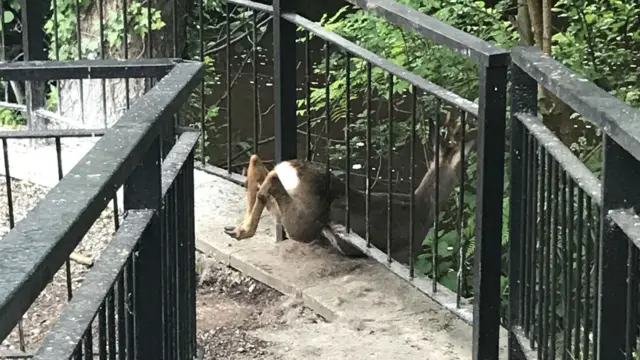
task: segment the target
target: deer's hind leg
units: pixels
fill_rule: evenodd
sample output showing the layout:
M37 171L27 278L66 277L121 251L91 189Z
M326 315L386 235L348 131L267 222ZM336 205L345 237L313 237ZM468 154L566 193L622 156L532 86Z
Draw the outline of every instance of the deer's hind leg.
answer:
M257 194L260 187L266 178L269 172L262 162L258 155L252 154L250 158L246 176L245 186L246 190L245 207L245 212L243 222L249 218L256 201ZM236 232L236 226L225 226L225 232Z
M283 196L287 196L275 171L271 170L267 175L263 182L260 184L253 201L253 206L248 214L245 218L242 225L232 230L225 228L225 232L230 236L238 240L249 238L255 235L263 210L273 198L272 194L276 191Z

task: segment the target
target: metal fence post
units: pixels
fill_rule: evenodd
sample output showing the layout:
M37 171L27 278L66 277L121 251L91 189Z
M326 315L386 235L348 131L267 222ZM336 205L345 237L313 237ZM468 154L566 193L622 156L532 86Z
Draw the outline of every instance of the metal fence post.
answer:
M520 260L523 249L525 214L524 207L527 200L524 187L526 165L523 161L523 156L525 144L525 127L515 115L519 113L537 114L537 83L518 66L512 63L511 72L510 107L511 131L511 148L510 155L511 159L509 225L509 306L508 311L509 345L509 359L524 359L514 332L515 327L522 324L521 304L522 266Z
M478 151L478 171L476 217L476 247L475 251L473 335L473 360L493 360L498 359L500 318L500 294L502 215L503 198L506 107L507 59L495 59L494 65L490 59L489 64L480 67L480 73ZM506 54L500 56L507 58Z
M162 222L157 211L149 226L143 234L135 260L135 278L134 315L135 327L136 359L163 359L163 317L162 272L163 254L161 246ZM149 209L158 210L161 202L161 138L157 137L147 151L143 160L134 170L124 185L124 210L137 209Z
M50 1L46 0L21 0L23 47L25 61L46 60L48 59L47 53L45 49L45 35L44 28L46 20L46 15L50 7ZM42 130L46 129L45 121L37 117L33 111L45 107L46 102L45 97L45 83L40 81L27 81L25 84L25 100L27 108L27 124L29 130ZM31 140L32 146L43 140Z
M275 162L297 158L297 122L296 111L297 107L296 100L296 26L282 18L283 13L295 11L296 0L273 0L274 13L273 17L274 37L274 88L275 94L274 98L275 104ZM284 237L284 232L281 225L277 225L276 233L277 241L281 241Z
M625 325L629 316L627 306L627 264L629 252L629 239L615 223L608 219L607 215L610 210L634 208L637 213L640 209L640 162L630 154L608 135L603 136L604 150L602 201L602 207L600 223L601 231L599 258L599 296L597 308L598 334L597 340L598 360L620 360L630 358L625 355L625 347L627 338Z

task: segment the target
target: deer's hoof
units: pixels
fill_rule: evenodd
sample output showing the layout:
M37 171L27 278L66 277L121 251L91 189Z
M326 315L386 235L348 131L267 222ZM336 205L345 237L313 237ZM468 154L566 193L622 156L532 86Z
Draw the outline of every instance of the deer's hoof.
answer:
M235 226L225 226L224 231L227 235L237 240L240 240L248 238L252 236L254 234L251 234L247 231L241 226L233 227Z

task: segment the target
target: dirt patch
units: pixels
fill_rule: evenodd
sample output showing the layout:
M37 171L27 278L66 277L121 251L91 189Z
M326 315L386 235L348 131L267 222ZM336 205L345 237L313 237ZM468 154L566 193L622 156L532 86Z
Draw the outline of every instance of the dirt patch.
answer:
M204 349L204 359L275 359L280 358L273 351L276 344L261 339L251 334L257 330L275 330L302 323L307 324L325 323L325 320L304 306L298 301L285 296L273 289L204 255L198 254L199 285L197 295L198 342Z

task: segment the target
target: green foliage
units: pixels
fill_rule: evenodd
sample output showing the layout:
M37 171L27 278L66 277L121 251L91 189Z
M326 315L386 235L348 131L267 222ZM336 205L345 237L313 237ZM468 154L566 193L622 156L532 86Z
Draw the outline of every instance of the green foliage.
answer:
M617 97L635 107L640 107L640 8L637 3L618 0L581 0L575 1L559 0L553 10L558 17L569 21L566 30L555 34L553 51L554 57L575 71L607 90Z
M94 0L57 0L57 14L52 15L45 25L45 31L52 40L49 56L53 61L58 55L60 60L78 59L78 30L77 15L78 11L82 14L88 10L98 6L98 2ZM162 30L166 23L162 20L160 10L146 6L137 0L128 4L127 15L128 25L127 30L129 46L135 41L143 40L149 32L149 24L152 31ZM124 21L124 15L121 9L112 9L105 13L105 19L102 20L104 25L104 49L106 57L114 57L115 53L122 51L125 32ZM101 55L100 32L100 20L97 16L91 24L81 23L81 31L86 31L87 27L91 29L92 34L82 34L80 43L82 53L79 55L83 58L96 58ZM149 23L149 11L151 11L151 22ZM58 43L55 42L57 32ZM53 11L53 1L50 7Z
M0 127L4 127L15 128L19 126L26 125L26 121L20 112L13 110L5 108L0 108Z

